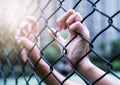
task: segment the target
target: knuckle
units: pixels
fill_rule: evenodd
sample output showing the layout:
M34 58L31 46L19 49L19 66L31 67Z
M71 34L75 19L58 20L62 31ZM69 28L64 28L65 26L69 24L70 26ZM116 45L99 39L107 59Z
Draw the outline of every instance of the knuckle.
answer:
M75 24L75 27L80 28L81 26L81 25L79 21L78 20Z
M70 24L70 20L67 20L66 23L67 26L71 25Z

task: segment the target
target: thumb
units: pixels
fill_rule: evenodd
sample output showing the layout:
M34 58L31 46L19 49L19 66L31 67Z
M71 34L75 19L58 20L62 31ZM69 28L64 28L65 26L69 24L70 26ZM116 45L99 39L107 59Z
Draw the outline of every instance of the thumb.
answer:
M65 44L65 39L61 36L59 32L55 32L55 30L53 28L52 30L48 30L49 35L53 38L56 38L56 42L60 49L63 47L61 46Z
M29 23L33 26L33 29L32 29L35 34L37 35L39 32L39 27L37 22L35 18L31 16L27 16L26 19L28 22Z

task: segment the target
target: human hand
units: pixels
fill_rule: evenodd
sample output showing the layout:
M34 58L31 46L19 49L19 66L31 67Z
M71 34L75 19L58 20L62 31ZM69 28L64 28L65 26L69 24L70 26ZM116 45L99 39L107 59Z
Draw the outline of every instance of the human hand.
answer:
M25 20L21 22L17 30L16 29L16 33L15 38L17 43L21 48L22 49L21 54L24 61L24 63L27 59L27 51L30 51L34 46L34 44L38 42L37 37L39 30L38 25L33 17L28 16L24 19ZM35 53L37 52L39 51L35 51ZM36 49L32 50L33 51Z
M68 58L74 62L75 63L84 55L87 53L88 49L88 43L78 35L78 33L82 34L86 39L89 39L90 37L89 32L85 24L83 23L81 23L82 18L80 14L79 13L72 10L70 10L57 20L57 23L58 31L56 35L58 41L64 46L66 46L67 54ZM70 34L68 38L67 39L63 39L59 33L61 30L66 30L68 29L70 33ZM49 33L52 37L53 35L53 34L50 30ZM63 50L63 48L58 44L61 50ZM71 39L72 41L69 43L69 42Z

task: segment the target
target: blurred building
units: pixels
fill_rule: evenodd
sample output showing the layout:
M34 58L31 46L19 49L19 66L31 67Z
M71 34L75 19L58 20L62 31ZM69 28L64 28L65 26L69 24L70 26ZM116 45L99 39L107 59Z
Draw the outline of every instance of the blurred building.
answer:
M77 6L76 4L80 1L78 0L73 0L69 1L65 0L34 0L10 0L12 1L6 0L0 0L0 20L2 25L6 25L10 31L14 30L19 24L20 20L21 20L26 16L31 15L29 16L33 16L37 19L40 26L40 30L42 30L44 29L43 33L41 35L42 42L41 43L44 48L44 45L48 44L49 39L49 35L47 34L45 35L46 32L49 27L51 28L55 28L56 30L56 23L55 25L56 19L57 19L65 13L65 9L66 11L73 8L81 14L83 18L93 11L93 5L89 2L86 0L81 0L81 1ZM85 22L87 26L90 31L91 36L91 40L102 30L106 28L109 24L109 19L105 16L96 11L86 19L85 18ZM96 8L103 13L110 17L118 11L120 11L120 1L118 0L101 0L96 4ZM96 51L98 48L100 43L103 42L107 43L107 47L108 51L110 48L109 44L111 41L116 39L119 38L120 34L112 27L110 27L107 31L101 34L94 42L94 44L96 48ZM115 27L119 28L120 22L120 14L119 14L112 18L113 22L113 24ZM93 3L95 3L95 0L92 0ZM49 26L48 28L46 25L46 24Z

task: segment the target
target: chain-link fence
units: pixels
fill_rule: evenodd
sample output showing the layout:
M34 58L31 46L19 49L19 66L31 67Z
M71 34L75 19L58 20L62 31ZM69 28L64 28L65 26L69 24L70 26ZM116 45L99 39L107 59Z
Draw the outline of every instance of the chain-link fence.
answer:
M120 1L118 0L20 0L16 0L8 1L10 0L5 0L0 2L1 6L1 10L0 27L1 31L0 32L0 85L22 85L20 84L27 85L44 85L47 78L52 74L55 79L62 85L68 80L70 79L75 82L78 82L78 84L83 85L93 85L100 81L102 79L108 74L110 74L113 78L118 79L120 79L120 51L119 53L120 46L120 42L119 38L120 34L120 27L119 29L120 21ZM76 64L72 63L68 58L67 53L67 46L73 41L75 37L71 40L64 46L57 40L56 35L56 31L54 38L51 38L47 31L48 29L52 31L53 29L51 28L57 29L56 22L57 19L69 10L69 9L73 9L81 14L83 18L82 22L84 21L86 24L90 32L91 38L92 39L88 40L78 33L78 34L83 40L89 44L89 49L87 53L81 58L78 60ZM26 59L22 59L21 52L26 49L20 48L16 43L15 36L15 32L17 28L18 30L18 26L23 20L26 16L31 16L35 18L36 20L32 27L37 23L39 27L39 32L35 38L39 40L39 44L35 43L32 49L29 51ZM89 57L94 64L100 68L105 71L105 74L96 79L95 81L91 82L86 79L77 69L77 64L87 55L89 55ZM39 62L42 58L49 67L50 72L46 75L40 79L37 75L36 67ZM40 52L39 55L41 56L33 65L31 58L30 59L30 54L36 45ZM62 81L59 80L59 76L57 76L53 73L55 68L59 72L65 76L65 79ZM66 38L68 37L68 31L64 31L66 32L61 32L61 35ZM55 42L57 42L61 46L62 50L61 52ZM68 63L72 64L72 69L70 66Z

